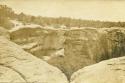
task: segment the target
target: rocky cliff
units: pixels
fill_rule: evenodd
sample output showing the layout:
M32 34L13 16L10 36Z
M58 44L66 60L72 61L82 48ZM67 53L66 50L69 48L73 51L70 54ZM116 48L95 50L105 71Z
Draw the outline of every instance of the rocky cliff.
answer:
M11 40L20 45L26 50L36 56L47 61L48 63L58 67L59 68L70 78L71 74L79 69L80 69L88 65L94 64L103 60L104 60L117 57L124 56L125 50L125 29L123 28L98 28L100 29L94 28L85 28L77 29L79 28L66 30L58 29L59 30L55 29L35 28L27 28L29 27L21 29L20 29L10 33Z
M80 29L70 30L65 33L65 38L66 38L64 43L64 50L65 56L62 61L59 61L59 63L57 63L61 65L61 68L63 67L64 70L66 74L70 77L70 76L73 72L78 70L79 69L88 65L90 65L101 61L104 60L116 57L124 56L125 50L125 30L123 29L118 28L110 29L107 28L103 29L96 29L92 28L90 29L84 28L86 29ZM63 65L61 64L65 65L66 66L62 66Z
M25 28L22 28L18 30L11 32L10 31L11 40L20 45L21 45L22 48L36 56L43 59L45 58L42 56L54 56L52 55L56 53L56 52L61 50L62 48L63 50L64 35L63 37L64 31L65 30L61 30L55 29L56 30L50 29L46 29L39 27L33 28L27 27L23 27Z

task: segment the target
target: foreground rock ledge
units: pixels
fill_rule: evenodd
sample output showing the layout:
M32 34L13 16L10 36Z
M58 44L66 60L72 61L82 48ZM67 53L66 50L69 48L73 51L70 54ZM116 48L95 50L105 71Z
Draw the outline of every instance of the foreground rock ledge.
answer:
M4 66L0 66L0 83L10 82L9 83L11 82L12 83L18 82L25 83L25 80L16 72L9 68Z
M73 74L71 78L71 83L125 83L125 57L119 57L121 58L116 58L109 60L103 61L94 65L86 67L82 69L81 69Z
M68 83L67 79L63 73L58 69L48 64L40 59L39 59L28 53L24 51L17 45L11 42L5 38L4 37L0 37L0 82L9 82L7 83L14 82L23 82L27 83L25 82L42 83ZM4 71L2 70L5 69Z

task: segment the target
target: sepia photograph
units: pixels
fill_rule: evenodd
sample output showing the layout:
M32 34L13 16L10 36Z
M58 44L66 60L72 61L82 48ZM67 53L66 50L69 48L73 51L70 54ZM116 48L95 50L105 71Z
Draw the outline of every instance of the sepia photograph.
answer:
M125 83L125 0L0 0L0 83Z

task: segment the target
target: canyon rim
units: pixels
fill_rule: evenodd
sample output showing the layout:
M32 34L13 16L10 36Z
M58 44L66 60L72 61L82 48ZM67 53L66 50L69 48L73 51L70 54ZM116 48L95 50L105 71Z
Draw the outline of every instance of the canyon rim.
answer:
M125 83L125 11L124 13L125 5L125 0L35 0L0 0L0 83L61 83Z

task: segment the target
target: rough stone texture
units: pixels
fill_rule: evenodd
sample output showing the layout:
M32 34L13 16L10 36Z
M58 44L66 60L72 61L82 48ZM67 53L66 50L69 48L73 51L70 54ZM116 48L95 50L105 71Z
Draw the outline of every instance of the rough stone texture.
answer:
M26 81L19 75L21 74L19 74L15 71L14 70L7 67L3 65L0 65L0 83L15 83L20 82L25 83Z
M40 58L43 58L43 56L51 56L53 55L60 50L63 49L64 35L63 37L64 31L65 30L50 29L46 29L38 27L35 28L25 27L23 28L22 28L18 30L11 32L10 37L11 35L11 40L16 43L22 46L22 48L36 56Z
M72 81L69 83L125 83L125 57L119 57L121 58L116 58L109 60L103 61L99 63L89 66L86 67L81 69L73 74L70 81Z
M66 74L69 79L73 72L77 71L77 70L89 65L94 64L103 60L104 60L116 57L124 56L125 50L125 29L123 28L87 28L63 30L59 29L58 30L54 29L32 28L23 28L25 29L20 29L11 33L11 40L20 45L25 49L28 48L27 51L40 58L47 60L48 63L58 67L60 69Z
M3 36L9 39L10 37L8 30L7 30L2 27L0 27L0 36Z
M88 65L94 64L103 60L104 60L116 57L124 56L125 50L125 29L121 28L112 28L114 29L106 28L101 29L91 28L85 28L81 29L76 29L70 30L65 32L64 53L65 57L57 57L52 59L48 61L49 63L54 65L58 67L67 75L69 79L73 72L77 71L77 70L82 68Z
M23 81L27 82L40 83L68 83L67 79L63 73L58 69L48 64L40 59L39 59L32 55L24 51L20 48L21 47L11 42L3 37L0 37L0 66L5 67L6 67L9 69L7 70L8 74L12 72L16 72L11 75L15 75L16 75L18 80L16 80L21 82ZM14 81L12 80L17 81L12 78L14 77L9 77L10 75L7 76L7 77L3 77L9 82ZM1 79L1 75L0 77L0 82L3 82L4 79ZM6 76L6 72L5 75Z

